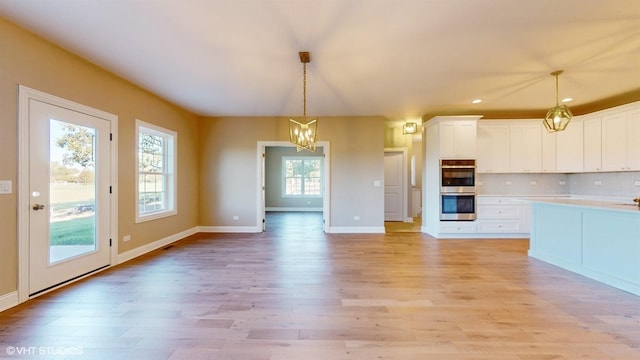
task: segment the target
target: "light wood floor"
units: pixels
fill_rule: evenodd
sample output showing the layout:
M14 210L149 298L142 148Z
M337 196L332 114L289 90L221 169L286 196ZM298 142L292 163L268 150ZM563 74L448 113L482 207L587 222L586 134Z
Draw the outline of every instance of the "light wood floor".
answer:
M94 276L0 313L0 359L14 347L50 347L59 352L82 352L82 356L68 355L68 359L412 359L475 360L640 359L640 298L527 257L528 240L436 240L421 233L353 234L322 234L317 214L278 214L269 216L265 234L199 234ZM303 234L302 223L316 229L310 234ZM15 355L9 358L51 358L38 355L31 357Z

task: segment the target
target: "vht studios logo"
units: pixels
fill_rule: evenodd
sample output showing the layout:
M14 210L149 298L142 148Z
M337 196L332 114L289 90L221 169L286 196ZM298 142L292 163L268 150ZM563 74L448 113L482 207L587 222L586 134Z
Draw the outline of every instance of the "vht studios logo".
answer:
M32 355L68 356L75 355L83 355L83 349L79 347L65 347L43 346L7 346L6 349L6 354L11 356Z

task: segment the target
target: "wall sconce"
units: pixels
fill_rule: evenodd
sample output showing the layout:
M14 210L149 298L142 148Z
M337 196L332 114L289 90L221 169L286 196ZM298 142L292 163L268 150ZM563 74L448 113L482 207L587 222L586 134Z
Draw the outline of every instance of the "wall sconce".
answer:
M413 122L406 122L403 126L403 134L415 134L417 131L417 123Z

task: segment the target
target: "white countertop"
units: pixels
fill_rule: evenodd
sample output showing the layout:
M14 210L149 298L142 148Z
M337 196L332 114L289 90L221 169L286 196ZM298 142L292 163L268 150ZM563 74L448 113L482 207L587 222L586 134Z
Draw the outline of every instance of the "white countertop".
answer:
M540 197L529 197L527 198L522 198L521 200L532 202L545 203L570 206L596 209L601 210L612 210L640 214L640 210L636 204L630 201L626 202L618 201L594 200L590 199L562 198Z

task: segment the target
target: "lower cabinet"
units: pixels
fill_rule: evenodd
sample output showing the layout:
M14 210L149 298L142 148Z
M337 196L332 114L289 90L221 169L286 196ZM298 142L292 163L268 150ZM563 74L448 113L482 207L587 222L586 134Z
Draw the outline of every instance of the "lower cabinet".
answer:
M524 214L529 214L529 204L510 197L490 196L483 196L477 198L477 216L476 225L477 233L482 234L528 234L529 223L529 219L524 216Z
M476 233L476 223L472 221L441 221L440 224L439 229L441 233L464 234Z

